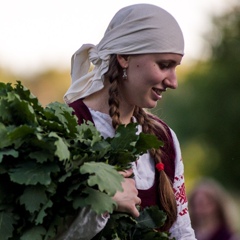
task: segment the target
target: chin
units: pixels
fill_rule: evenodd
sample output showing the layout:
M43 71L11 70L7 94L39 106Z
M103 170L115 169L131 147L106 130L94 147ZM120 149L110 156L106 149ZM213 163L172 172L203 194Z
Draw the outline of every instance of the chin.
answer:
M157 106L157 102L152 103L144 104L146 105L141 108L144 108L151 109L156 107Z

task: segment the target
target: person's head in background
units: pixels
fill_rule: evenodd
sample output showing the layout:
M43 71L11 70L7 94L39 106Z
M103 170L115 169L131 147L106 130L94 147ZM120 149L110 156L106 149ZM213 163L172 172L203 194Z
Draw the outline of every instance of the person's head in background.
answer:
M215 180L210 178L205 178L200 181L195 186L188 196L189 204L189 211L193 229L195 230L196 236L198 240L204 239L208 240L209 239L220 230L225 232L234 233L237 229L238 225L237 221L237 217L238 212L236 207L233 201L228 192L224 189L222 185Z

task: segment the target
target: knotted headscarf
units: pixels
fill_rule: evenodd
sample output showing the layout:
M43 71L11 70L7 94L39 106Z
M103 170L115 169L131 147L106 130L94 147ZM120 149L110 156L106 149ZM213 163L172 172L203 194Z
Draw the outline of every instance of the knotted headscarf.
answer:
M165 10L157 6L149 4L136 4L120 9L115 15L111 21L101 41L95 46L92 44L85 44L73 54L71 61L71 73L72 83L64 97L65 103L70 103L80 98L83 98L102 89L104 80L104 74L108 71L110 55L113 54L121 54L126 55L156 53L175 53L183 55L184 53L184 41L182 32L177 22L172 15ZM89 71L92 62L94 67L92 71Z

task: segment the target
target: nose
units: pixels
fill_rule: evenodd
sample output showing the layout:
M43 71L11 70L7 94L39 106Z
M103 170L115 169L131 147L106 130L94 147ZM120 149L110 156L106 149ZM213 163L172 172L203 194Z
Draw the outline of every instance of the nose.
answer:
M176 89L178 87L178 83L176 73L174 70L173 72L166 77L163 81L164 86L167 88Z

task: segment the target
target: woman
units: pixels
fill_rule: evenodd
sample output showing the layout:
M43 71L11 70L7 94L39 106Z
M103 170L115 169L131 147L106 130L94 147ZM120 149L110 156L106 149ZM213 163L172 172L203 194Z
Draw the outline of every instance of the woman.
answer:
M140 204L142 208L158 204L166 212L168 217L162 230L170 230L171 236L177 239L191 240L195 239L191 226L187 208L187 201L184 186L183 165L178 141L173 131L161 120L144 110L148 108L154 108L168 87L172 89L177 88L176 68L181 62L184 52L184 42L182 32L176 20L167 12L161 8L150 4L136 4L124 8L117 12L111 21L99 45L85 44L72 56L72 83L64 98L66 102L73 108L80 124L85 120L91 120L104 137L113 137L116 129L120 124L127 124L131 122L137 122L139 132L155 134L158 138L164 141L164 147L154 151L152 150L142 156L132 165L132 169L121 173L125 178L123 185L124 192L117 192L113 198L118 204L117 211L129 213L136 218L140 215L136 206ZM90 239L103 229L110 217L108 213L98 216L89 209L83 208L62 239ZM90 72L91 62L94 67ZM134 179L129 177L134 173Z
M235 216L237 212L232 201L223 187L218 183L215 180L206 178L199 181L192 191L189 196L189 208L190 214L192 221L192 225L195 231L198 240L239 240L240 238L235 234L238 223L237 219Z

